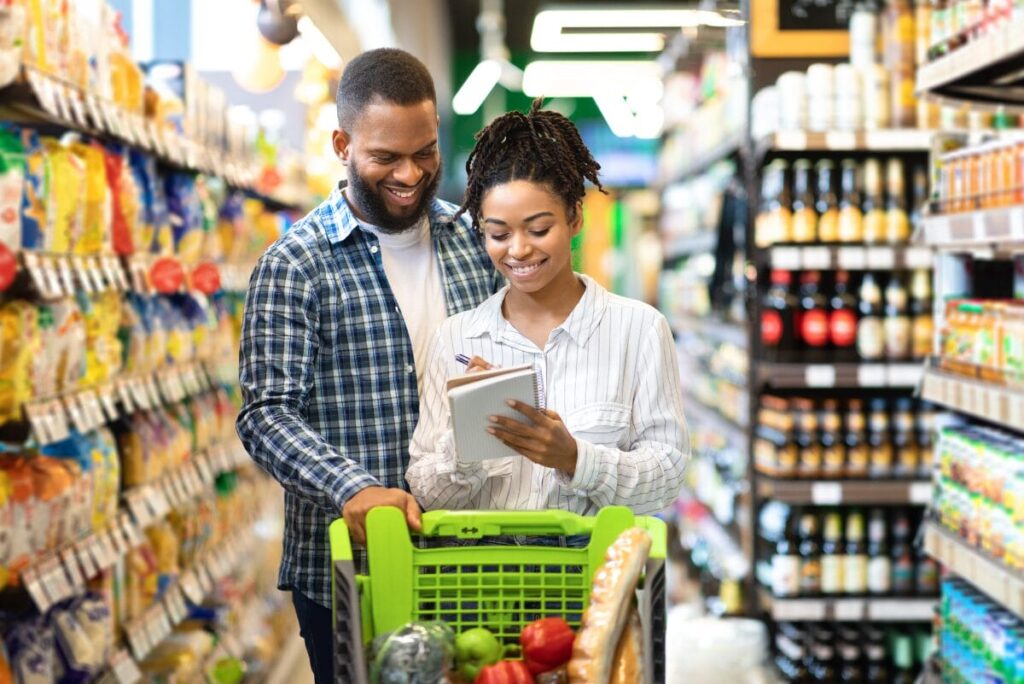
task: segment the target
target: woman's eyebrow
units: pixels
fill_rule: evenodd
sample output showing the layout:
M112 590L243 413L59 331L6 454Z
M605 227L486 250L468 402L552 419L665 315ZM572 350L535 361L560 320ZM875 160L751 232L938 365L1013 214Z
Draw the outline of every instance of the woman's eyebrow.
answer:
M521 222L528 223L539 218L548 216L549 218L554 216L553 212L547 211L542 211L527 217ZM500 219L488 217L484 219L484 223L489 223L504 226L508 226L507 222Z

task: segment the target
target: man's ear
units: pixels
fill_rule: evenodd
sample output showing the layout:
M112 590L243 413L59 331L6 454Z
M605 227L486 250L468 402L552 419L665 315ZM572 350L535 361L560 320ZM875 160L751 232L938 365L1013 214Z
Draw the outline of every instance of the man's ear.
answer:
M337 129L332 132L332 142L333 148L336 154L343 163L347 164L349 160L350 137L344 130Z

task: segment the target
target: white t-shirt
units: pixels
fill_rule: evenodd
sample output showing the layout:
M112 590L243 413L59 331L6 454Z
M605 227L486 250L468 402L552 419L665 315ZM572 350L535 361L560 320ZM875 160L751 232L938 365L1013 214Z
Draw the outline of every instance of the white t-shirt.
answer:
M379 242L383 268L406 324L412 343L419 392L422 397L423 377L429 344L440 325L447 318L446 301L437 258L433 248L428 218L424 217L416 226L400 233L388 233L371 224L360 222L361 227L376 236Z

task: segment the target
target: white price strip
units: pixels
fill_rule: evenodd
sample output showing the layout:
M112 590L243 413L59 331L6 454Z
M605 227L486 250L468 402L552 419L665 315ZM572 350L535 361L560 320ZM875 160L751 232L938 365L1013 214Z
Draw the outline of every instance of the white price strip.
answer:
M106 423L107 419L99 398L95 392L90 390L82 393L80 396L83 410L89 416L94 428L98 427Z
M861 247L856 247L845 246L837 248L837 263L840 268L846 270L863 270L867 268L867 253L865 249Z
M795 247L775 247L771 249L771 264L773 269L790 270L798 270L801 268L800 253L800 249Z
M54 400L50 401L45 414L50 422L51 428L51 435L55 441L61 441L69 437L70 433L67 416L64 409L59 400Z
M121 515L120 525L122 533L128 543L130 548L135 548L142 544L145 540L139 528L128 514L125 513Z
M984 215L975 212L972 216L972 233L975 241L984 242L988 242L988 231Z
M134 412L135 408L135 403L133 399L131 383L127 381L119 381L116 386L118 396L124 408L125 414L130 414Z
M832 252L829 247L805 247L802 249L801 260L802 267L805 269L824 270L830 268L832 264Z
M108 286L104 279L100 266L99 261L96 257L90 257L86 259L86 271L93 284L95 292L102 292L108 289Z
M94 557L91 552L91 545L92 539L90 538L80 542L75 545L75 554L82 569L83 574L86 580L90 580L98 574L100 569L97 565Z
M156 383L153 377L145 377L144 386L149 393L153 407L158 407L163 403Z
M113 386L107 386L102 388L98 392L98 396L106 421L111 422L117 420L120 416L116 403Z
M864 619L865 611L865 601L860 599L840 599L833 602L833 613L835 621L860 621Z
M129 653L123 650L119 650L112 655L108 661L109 668L115 679L118 684L138 684L143 678L142 672L135 660L131 657Z
M922 247L911 247L906 249L904 256L905 265L909 269L927 269L932 267L933 263L933 253L930 249Z
M914 482L909 485L908 500L913 504L918 504L925 505L930 503L932 499L932 486L931 482Z
M123 556L130 548L130 546L124 537L123 533L118 525L111 525L106 532L106 533L112 547L117 557Z
M139 526L145 528L153 521L154 514L148 503L142 491L136 490L132 490L125 494L126 502L130 511L136 522Z
M877 599L869 601L867 619L877 621L895 621L899 622L916 621L929 621L933 619L935 602L926 600L915 600Z
M1024 241L1024 208L1019 207L1013 207L1008 210L1009 216L1010 230L1011 238L1016 242Z
M49 258L42 261L42 270L47 282L47 292L49 298L60 298L66 294L56 266ZM45 292L43 296L47 296Z
M45 590L39 576L37 567L30 567L22 572L22 583L25 587L33 601L41 613L45 613L52 604L52 602Z
M82 568L79 562L78 557L73 546L60 551L60 556L67 575L76 592L84 591L86 579L83 574Z
M832 131L825 134L825 143L827 148L831 150L851 150L857 148L857 138L855 133L851 132Z
M781 131L775 135L775 147L780 150L790 150L801 151L807 149L807 134L802 131Z
M866 257L868 266L874 270L891 270L895 268L895 250L890 247L868 247Z
M109 537L109 534L105 530L98 533L93 537L92 548L92 552L97 562L98 567L102 570L108 568L116 562L118 555Z
M893 364L888 367L888 385L894 387L915 387L919 383L923 373L923 367L916 364Z
M857 367L858 385L862 387L884 387L887 383L887 377L886 366L879 364L864 364Z
M166 491L163 486L158 485L151 488L149 500L155 513L156 517L161 518L167 515L170 511L171 507Z
M775 600L772 605L772 616L779 621L822 621L826 619L826 605L824 601L812 599L786 599L782 600Z
M57 556L50 556L39 564L39 577L45 588L46 592L55 603L62 601L72 595L74 591L68 580L62 564Z
M805 368L805 382L808 387L817 388L830 388L835 386L836 378L836 370L834 366L826 364L820 365L810 365Z
M75 396L69 396L64 398L64 405L71 418L72 423L78 432L82 434L89 432L92 427L85 417Z
M204 592L194 571L188 570L179 577L179 583L186 597L194 604L198 604L202 603L204 596Z
M62 285L64 291L70 295L74 293L76 289L73 271L69 257L57 258L57 265Z
M79 257L75 257L72 261L72 266L74 270L75 278L87 294L92 294L96 292L91 278L88 273L86 264L83 258Z
M814 482L811 486L811 499L813 504L820 505L837 505L842 502L843 494L843 489L841 483L835 482Z

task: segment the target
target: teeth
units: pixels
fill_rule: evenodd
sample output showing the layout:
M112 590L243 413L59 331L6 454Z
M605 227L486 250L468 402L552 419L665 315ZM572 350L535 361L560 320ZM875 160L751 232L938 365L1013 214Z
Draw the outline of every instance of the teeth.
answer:
M513 273L517 275L524 275L532 272L539 268L540 263L523 266L510 266Z
M415 190L406 192L402 192L392 188L389 188L390 191L397 196L404 199L412 197L415 193Z

